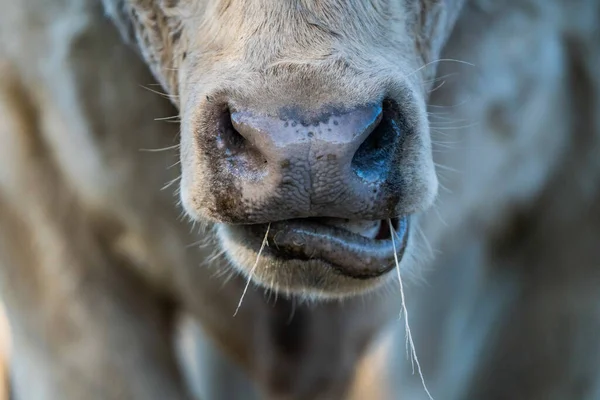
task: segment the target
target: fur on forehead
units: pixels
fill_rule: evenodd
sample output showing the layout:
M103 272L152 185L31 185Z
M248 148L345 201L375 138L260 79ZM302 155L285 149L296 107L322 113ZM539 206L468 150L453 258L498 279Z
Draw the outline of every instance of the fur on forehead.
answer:
M284 0L274 2L270 0L103 0L106 11L126 39L137 44L142 55L161 84L174 96L180 95L181 87L199 86L205 87L215 80L216 74L222 86L228 86L228 81L240 83L245 81L245 88L256 86L257 80L271 79L270 88L277 80L282 81L280 97L285 93L286 87L303 88L302 82L310 82L312 98L320 91L335 91L335 83L343 74L349 93L339 93L339 98L359 100L361 93L372 100L377 91L405 74L416 90L422 74L410 73L436 56L447 34L439 34L453 23L453 11L464 0L435 0L401 1L377 0L366 2L359 0ZM306 75L313 77L309 80L301 78Z

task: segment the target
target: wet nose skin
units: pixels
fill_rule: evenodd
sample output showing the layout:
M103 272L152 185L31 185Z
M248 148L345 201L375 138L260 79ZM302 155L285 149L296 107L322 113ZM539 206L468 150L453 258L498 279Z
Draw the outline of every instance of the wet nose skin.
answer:
M359 181L352 164L356 152L379 123L383 111L379 104L355 109L344 113L333 113L314 118L306 118L292 112L282 118L256 115L250 112L233 112L231 118L233 127L243 137L260 153L266 162L268 174L281 177L281 186L294 186L296 190L289 191L290 204L296 204L300 210L308 211L315 206L329 204L332 209L342 193L351 190L357 198L363 197L359 192L367 189L366 185Z
M212 177L215 205L210 214L219 221L231 223L261 223L302 217L330 217L364 219L380 219L390 217L399 195L390 186L394 160L399 153L401 132L379 103L341 111L329 111L311 115L287 111L271 116L248 110L236 110L222 115L214 141L215 145L205 156L213 161L207 165Z

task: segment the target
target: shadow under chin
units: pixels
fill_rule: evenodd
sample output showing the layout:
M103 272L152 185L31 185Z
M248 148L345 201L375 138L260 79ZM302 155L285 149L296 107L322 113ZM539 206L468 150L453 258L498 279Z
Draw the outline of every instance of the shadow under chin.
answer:
M396 277L393 265L388 272L376 277L363 279L346 276L326 261L318 259L305 260L279 257L276 252L267 244L261 249L262 239L246 235L241 231L226 225L219 225L216 230L218 238L227 258L235 270L241 273L257 285L276 292L308 299L341 299L370 293L382 287ZM400 260L401 271L405 269L406 262ZM411 240L409 234L408 249Z

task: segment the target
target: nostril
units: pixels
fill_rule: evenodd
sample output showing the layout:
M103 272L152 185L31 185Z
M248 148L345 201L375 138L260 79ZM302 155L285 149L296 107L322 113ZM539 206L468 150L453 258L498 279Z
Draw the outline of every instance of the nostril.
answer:
M218 125L218 133L217 142L219 149L220 149L228 153L237 153L243 150L246 144L246 139L237 131L235 129L231 120L231 112L227 107L221 114Z
M237 130L234 126L229 108L224 108L218 120L216 144L217 142L217 149L222 152L224 157L228 162L229 166L236 170L234 171L243 175L247 178L262 178L266 172L265 167L268 161L259 150Z
M371 182L385 179L391 159L395 150L398 136L400 133L393 119L393 113L391 109L393 106L391 102L386 101L383 105L382 117L379 123L367 138L360 146L354 155L351 165L354 173L362 179Z

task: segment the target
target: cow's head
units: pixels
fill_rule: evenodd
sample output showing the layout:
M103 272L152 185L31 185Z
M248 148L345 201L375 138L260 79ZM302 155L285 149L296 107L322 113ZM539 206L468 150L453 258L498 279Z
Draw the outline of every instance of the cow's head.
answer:
M463 0L104 0L106 8L128 40L134 42L160 82L172 96L181 113L181 198L187 213L197 220L214 223L221 246L234 266L261 284L287 292L329 296L341 296L377 287L394 267L394 245L401 261L411 249L411 216L431 206L438 188L432 157L425 102L435 68L432 68L462 6ZM267 242L257 263L257 256L265 237Z

